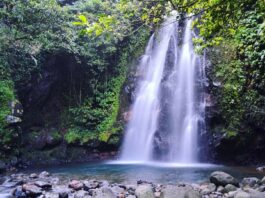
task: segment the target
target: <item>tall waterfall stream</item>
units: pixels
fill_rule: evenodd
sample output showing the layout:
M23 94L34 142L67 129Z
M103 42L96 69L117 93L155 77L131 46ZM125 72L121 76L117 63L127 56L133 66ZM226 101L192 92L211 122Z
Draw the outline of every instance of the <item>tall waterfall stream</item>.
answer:
M204 64L201 58L194 53L192 42L193 33L191 29L191 20L187 20L183 28L176 22L172 22L173 18L169 18L162 26L158 32L152 35L148 43L144 54L141 59L138 69L141 76L137 86L136 97L131 110L132 115L127 127L123 144L120 160L125 161L143 162L154 161L177 163L195 163L199 161L198 156L198 140L199 134L204 130L204 115L205 103L203 94Z

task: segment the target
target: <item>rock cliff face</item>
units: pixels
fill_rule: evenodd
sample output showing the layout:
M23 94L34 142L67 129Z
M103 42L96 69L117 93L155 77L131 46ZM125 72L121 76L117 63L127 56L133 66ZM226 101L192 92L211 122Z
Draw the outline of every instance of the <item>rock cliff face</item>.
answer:
M224 86L220 79L216 78L215 69L215 65L210 60L211 54L208 53L208 60L206 66L206 74L208 81L206 88L207 99L206 112L206 123L207 129L206 140L207 138L206 144L208 144L210 160L216 163L241 164L245 165L254 164L260 164L264 163L264 157L261 157L265 151L265 138L264 129L256 127L253 125L249 125L247 119L238 130L239 132L236 134L230 134L228 129L226 129L226 124L230 122L229 120L225 120L223 113L223 108L220 102L222 98L222 91ZM212 61L216 63L216 60ZM209 52L212 53L213 51Z

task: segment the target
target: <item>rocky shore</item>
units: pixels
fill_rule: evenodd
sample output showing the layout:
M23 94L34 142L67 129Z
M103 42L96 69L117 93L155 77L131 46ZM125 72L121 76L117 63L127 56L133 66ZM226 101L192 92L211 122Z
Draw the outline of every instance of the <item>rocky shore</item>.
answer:
M265 198L265 177L261 179L254 177L245 178L240 182L235 178L227 173L219 171L216 171L209 175L209 183L197 184L177 183L173 185L167 185L157 184L146 181L138 181L132 185L125 184L109 183L108 181L86 180L78 180L62 179L45 171L38 174L34 173L30 174L13 174L13 175L0 178L0 198L9 198L13 197L20 198L34 197L41 198L126 198L200 198Z

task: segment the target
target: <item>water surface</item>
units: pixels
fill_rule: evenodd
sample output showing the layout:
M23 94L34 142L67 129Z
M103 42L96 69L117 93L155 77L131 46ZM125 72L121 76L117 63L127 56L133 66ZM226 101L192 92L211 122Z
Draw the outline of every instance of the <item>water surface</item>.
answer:
M263 175L255 171L255 168L247 167L230 167L217 165L207 164L185 164L163 163L150 163L142 164L139 162L131 162L130 164L123 162L107 162L105 163L93 163L88 164L86 163L69 165L40 168L28 170L27 172L39 172L45 170L50 172L57 176L68 180L73 179L90 179L107 180L112 183L124 183L130 184L135 183L139 180L143 180L156 183L165 184L174 184L182 182L195 183L201 183L208 182L210 174L214 171L220 170L228 173L240 180L244 177L249 177L254 176L262 179Z

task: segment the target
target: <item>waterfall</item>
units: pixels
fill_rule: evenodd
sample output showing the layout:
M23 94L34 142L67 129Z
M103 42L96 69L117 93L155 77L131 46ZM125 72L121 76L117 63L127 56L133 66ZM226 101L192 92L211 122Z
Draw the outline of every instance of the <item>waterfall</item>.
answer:
M142 57L138 68L140 76L136 93L136 97L131 109L131 117L127 126L120 159L123 161L136 161L143 162L157 160L161 161L185 163L193 163L198 161L198 134L201 132L204 121L204 100L202 88L202 84L204 76L204 68L201 64L200 58L194 52L192 41L193 33L191 29L191 19L185 23L185 27L181 27L177 22L173 22L174 18L169 18L162 26L156 34L152 35L146 48L145 53Z

